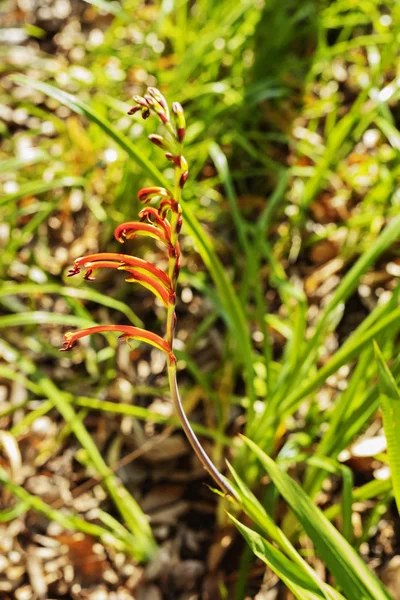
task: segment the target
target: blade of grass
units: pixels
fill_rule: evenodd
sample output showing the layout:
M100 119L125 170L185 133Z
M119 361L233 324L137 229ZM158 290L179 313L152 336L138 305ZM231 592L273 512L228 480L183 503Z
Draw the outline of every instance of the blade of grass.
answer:
M11 172L14 172L24 167L29 166L45 161L49 160L49 155L46 153L38 150L31 156L25 158L13 157L9 159L4 160L0 162L0 174Z
M367 598L373 600L387 600L392 597L348 543L325 517L299 485L278 467L274 461L268 456L251 440L243 436L244 443L252 450L268 473L276 487L294 512L304 529L313 542L321 558L335 577L338 585L340 585L349 600L360 600L360 598Z
M67 287L53 283L46 284L26 283L20 283L18 284L6 282L0 288L0 297L22 294L30 295L39 294L52 294L61 295L70 298L76 298L90 301L118 311L125 315L131 322L134 326L142 327L143 323L135 314L129 306L123 302L115 299L90 288L83 288Z
M106 464L100 452L82 422L78 419L70 403L66 400L65 395L48 378L42 378L39 383L44 394L54 405L68 424L82 446L86 451L91 462L103 480L107 490L135 538L138 557L145 559L151 558L155 551L155 544L149 524L137 503Z
M29 196L33 196L57 189L57 188L72 187L84 187L86 184L86 179L79 177L64 177L56 180L48 181L39 180L37 181L31 181L25 184L21 185L19 189L15 192L4 195L0 200L0 206L12 203Z
M236 484L236 489L241 502L241 507L263 533L267 534L270 539L278 545L280 549L306 576L311 578L326 598L332 598L331 589L326 583L322 581L318 575L296 550L290 541L281 529L277 526L272 518L267 512L249 488L240 477L231 465L226 463L233 477Z
M398 510L400 511L400 391L392 374L388 367L376 342L374 340L374 345L375 357L378 364L379 382L379 396L382 409L383 424L387 443L387 451L393 486L394 494Z
M136 556L135 540L132 536L128 546L125 541L130 532L126 531L126 535L124 540L120 539L112 532L96 524L90 523L74 515L69 515L58 510L54 509L37 496L31 494L22 487L12 482L6 470L0 467L0 482L17 498L21 501L17 506L20 508L13 507L7 515L7 520L9 516L15 518L27 510L31 509L44 515L51 521L58 523L65 529L82 532L100 539L106 545L112 546L119 551L128 552L131 556Z
M228 512L228 515L248 544L255 555L270 568L299 600L313 600L327 598L320 591L311 578L306 575L298 566L293 563L281 552L255 531L245 526ZM335 596L330 596L338 598L338 594Z

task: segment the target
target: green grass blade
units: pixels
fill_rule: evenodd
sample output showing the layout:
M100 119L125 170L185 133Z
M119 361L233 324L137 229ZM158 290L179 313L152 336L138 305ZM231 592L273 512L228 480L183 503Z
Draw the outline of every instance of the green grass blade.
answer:
M89 459L96 470L103 479L106 488L130 530L136 539L138 555L139 559L148 559L155 553L155 544L149 524L147 519L136 502L107 465L92 438L68 401L63 393L47 378L43 378L40 382L41 389L48 399L53 403L86 451Z
M242 507L246 514L250 517L260 530L279 546L280 550L296 565L310 578L314 581L314 585L319 589L326 598L331 598L330 590L326 583L322 581L318 575L311 567L301 556L281 529L277 525L258 500L253 493L239 476L233 467L228 462L227 464L237 487L237 492L241 502Z
M5 282L0 288L0 298L11 295L24 294L28 295L41 294L55 294L64 296L68 298L74 298L86 300L97 303L122 313L130 320L132 324L138 327L143 327L143 323L135 314L129 306L123 302L101 293L96 290L89 288L83 288L68 287L54 283L45 284L27 283L22 283L18 284Z
M312 579L305 574L298 566L293 563L281 552L255 531L245 526L229 513L227 513L250 547L254 554L268 566L292 592L298 600L317 600L325 597L314 583Z
M14 172L24 167L34 165L38 163L46 161L50 158L48 154L39 150L30 156L26 158L13 157L6 160L0 161L0 174L10 172Z
M7 327L12 327L43 324L44 325L59 325L63 326L84 328L92 326L96 324L93 321L72 315L53 313L42 311L35 311L30 313L20 313L13 315L7 315L0 317L0 328Z
M240 213L236 194L230 173L226 157L219 145L212 141L209 148L210 155L213 161L222 182L224 186L231 210L232 218L236 228L239 241L243 251L247 257L250 255L250 249L247 237L245 223Z
M53 508L37 496L31 494L22 487L12 482L6 470L0 467L0 481L14 496L18 498L21 502L4 514L3 520L8 520L8 516L14 518L22 514L25 510L32 509L44 515L51 521L58 523L66 529L77 531L99 538L105 544L111 546L120 551L127 552L133 556L135 555L134 538L127 547L125 540L127 536L123 541L114 535L114 533L96 524L90 523L74 515L69 515Z
M387 443L387 451L393 486L394 494L398 510L400 511L400 391L392 374L388 367L376 342L374 343L375 356L378 364L380 401L382 409L383 424Z
M20 186L18 190L15 192L4 195L0 200L0 206L8 204L29 196L35 196L39 194L54 190L54 189L68 187L77 187L79 186L84 187L86 183L85 179L80 177L65 177L63 178L57 179L50 181L45 181L41 180L29 182Z
M325 517L303 490L294 480L280 469L272 459L268 456L253 442L247 438L243 438L248 447L252 450L268 473L276 487L289 505L304 529L314 543L319 555L333 575L349 600L358 600L362 598L374 600L386 600L392 598L350 545L337 530Z

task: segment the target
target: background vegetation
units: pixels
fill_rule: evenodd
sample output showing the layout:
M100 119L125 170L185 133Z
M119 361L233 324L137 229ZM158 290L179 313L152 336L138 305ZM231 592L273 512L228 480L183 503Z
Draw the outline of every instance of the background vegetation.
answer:
M19 0L2 4L1 64L0 241L1 246L0 439L1 520L0 595L6 598L183 598L330 598L400 598L398 514L394 499L400 496L398 419L399 342L400 206L399 60L400 8L394 0L299 1L168 0L158 3L130 1ZM242 500L241 508L215 495L183 437L168 400L164 364L156 350L120 348L113 336L83 342L70 356L57 354L65 330L95 323L124 322L159 330L165 314L147 293L126 284L118 273L103 273L94 284L66 279L66 270L79 255L118 247L111 234L118 223L137 217L137 189L171 175L161 154L145 139L155 125L126 115L133 94L142 94L148 85L157 85L168 98L183 103L188 123L185 154L192 169L184 197L183 266L178 314L178 367L186 409L209 454L222 471L227 457ZM162 266L163 256L150 244L139 250Z

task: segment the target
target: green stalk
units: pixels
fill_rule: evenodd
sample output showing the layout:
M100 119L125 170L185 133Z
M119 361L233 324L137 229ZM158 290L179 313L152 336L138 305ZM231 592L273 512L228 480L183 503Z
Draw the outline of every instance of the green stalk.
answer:
M239 497L221 473L216 468L204 450L193 430L185 414L179 392L176 374L176 364L173 363L168 366L168 376L172 399L174 406L180 420L183 429L196 455L202 464L204 468L223 491L226 495L231 497L239 502Z

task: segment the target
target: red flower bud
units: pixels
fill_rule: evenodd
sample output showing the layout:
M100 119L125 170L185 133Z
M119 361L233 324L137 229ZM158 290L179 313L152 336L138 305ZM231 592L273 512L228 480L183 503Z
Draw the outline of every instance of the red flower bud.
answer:
M169 150L170 149L170 145L162 136L155 134L149 134L148 138L153 144L165 150Z
M129 109L130 110L126 113L129 115L133 115L137 112L141 111L142 110L141 106L137 105Z
M116 228L114 233L116 240L122 243L124 239L132 239L138 235L148 236L156 239L165 243L169 242L168 241L164 232L154 225L140 222L127 222L120 225Z
M174 119L177 130L178 141L181 143L183 141L185 134L186 123L182 106L179 102L174 102L172 105L172 110L174 115Z
M158 89L153 87L149 87L148 89L148 93L165 109L169 108L168 107L167 103L165 98Z
M183 172L180 178L179 184L180 188L183 188L188 178L189 173L187 172L189 171L184 171L186 172Z
M166 189L161 187L155 186L143 188L138 192L138 200L146 204L153 198L155 197L170 198L171 196L170 192Z
M148 108L149 106L145 98L142 97L138 95L134 95L136 96L133 96L133 99L136 103L137 104L145 108Z

